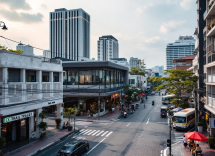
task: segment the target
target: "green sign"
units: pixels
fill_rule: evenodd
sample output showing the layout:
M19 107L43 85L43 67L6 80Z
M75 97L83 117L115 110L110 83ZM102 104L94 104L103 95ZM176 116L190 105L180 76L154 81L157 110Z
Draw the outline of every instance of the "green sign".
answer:
M6 118L5 119L5 123L8 123L10 120L10 118L8 117Z

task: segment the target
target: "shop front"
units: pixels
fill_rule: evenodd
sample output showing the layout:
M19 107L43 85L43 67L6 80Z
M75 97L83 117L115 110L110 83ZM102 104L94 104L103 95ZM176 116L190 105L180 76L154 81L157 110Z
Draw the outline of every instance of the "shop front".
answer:
M6 116L1 118L1 136L6 138L6 142L9 143L13 141L21 141L29 138L29 117L34 117L35 113L36 112L33 111L29 112L24 112L21 114L15 114L10 116Z

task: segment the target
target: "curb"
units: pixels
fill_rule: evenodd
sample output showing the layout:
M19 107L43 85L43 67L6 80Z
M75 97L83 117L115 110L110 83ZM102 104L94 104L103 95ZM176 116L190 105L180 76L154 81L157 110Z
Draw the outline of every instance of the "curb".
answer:
M39 152L43 151L44 150L52 145L57 142L60 141L70 135L75 134L77 130L74 131L73 129L73 131L65 135L58 139L57 139L43 147L42 147L27 155L28 156L32 156L38 153Z

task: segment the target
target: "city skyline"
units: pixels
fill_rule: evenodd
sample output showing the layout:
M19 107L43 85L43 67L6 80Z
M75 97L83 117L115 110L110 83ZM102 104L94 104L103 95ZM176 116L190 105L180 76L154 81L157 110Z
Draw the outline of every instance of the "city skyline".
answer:
M100 36L105 35L112 35L118 39L120 46L119 57L125 57L128 59L131 57L146 58L146 64L147 68L154 67L153 62L156 62L157 64L166 66L165 59L165 51L166 45L180 35L193 35L193 29L196 25L195 16L196 16L195 11L196 7L192 5L194 1L186 0L181 1L177 0L171 1L167 0L155 1L157 0L145 1L139 1L132 2L128 0L124 1L119 15L118 10L123 1L116 2L112 8L112 12L107 14L105 10L107 10L111 4L111 2L103 2L91 1L91 4L96 4L96 9L94 5L90 5L84 1L65 1L61 2L55 1L54 2L49 0L44 2L40 0L36 1L20 1L18 6L16 2L11 1L9 2L0 0L1 7L0 19L6 23L9 31L2 32L2 36L18 41L22 41L22 43L31 45L45 50L49 50L49 12L51 12L55 9L61 8L74 9L81 8L91 15L91 19L90 54L91 58L97 58L97 41ZM1 44L6 45L7 47L15 49L17 44L12 42L7 43L4 39L0 39ZM35 49L34 51L36 55L42 55L44 51ZM163 16L159 17L162 11ZM168 11L172 11L171 15ZM153 58L156 54L157 58Z

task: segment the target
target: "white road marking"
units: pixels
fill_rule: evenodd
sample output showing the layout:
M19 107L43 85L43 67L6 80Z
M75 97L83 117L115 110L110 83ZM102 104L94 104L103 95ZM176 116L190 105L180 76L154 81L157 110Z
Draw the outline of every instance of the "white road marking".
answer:
M89 129L85 130L78 134L79 135L81 135L88 131L88 130Z
M107 137L113 132L110 132L110 133L105 136Z
M93 130L93 131L87 134L88 135L90 135L96 131L97 130Z
M129 126L131 124L129 123L127 126Z
M101 131L99 130L94 133L91 135L93 136L99 132Z
M148 124L150 119L151 118L149 118L146 124Z
M105 131L102 131L100 132L95 136L98 136Z
M100 136L103 136L107 133L109 132L107 131Z
M85 135L93 130L90 130L85 133L82 135Z
M94 149L101 143L107 138L105 138L103 139L95 146L85 155L87 155Z

